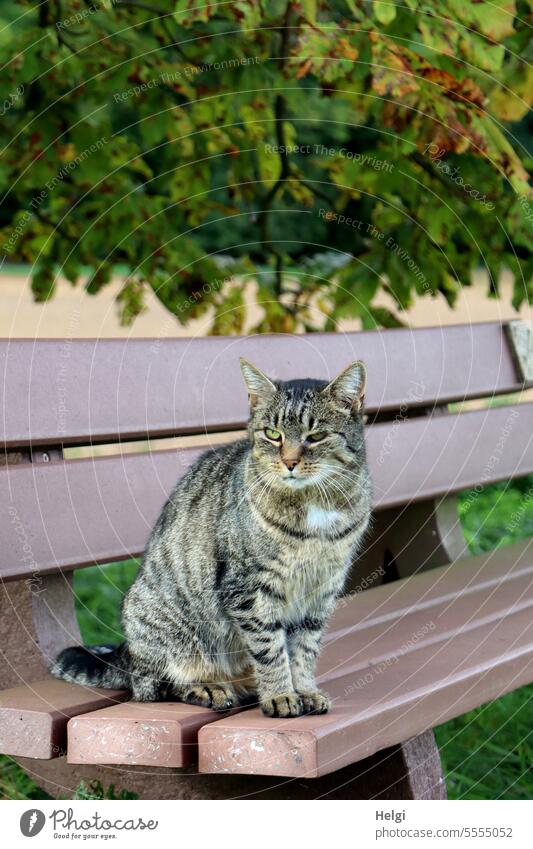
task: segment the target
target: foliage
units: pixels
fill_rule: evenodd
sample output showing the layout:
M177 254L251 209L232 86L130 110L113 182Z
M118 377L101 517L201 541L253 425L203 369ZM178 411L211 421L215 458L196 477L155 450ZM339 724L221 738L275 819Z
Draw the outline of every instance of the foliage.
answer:
M0 800L21 800L46 799L50 798L38 785L31 776L21 769L15 760L8 756L4 755L0 755Z
M435 730L435 736L440 751L449 799L501 799L530 800L533 792L533 735L530 719L533 697L533 685L528 685L482 706L446 723Z
M480 491L473 490L462 495L459 500L459 511L463 530L471 551L475 554L490 551L500 546L507 545L533 536L533 475L511 482L504 482L486 487Z
M52 798L39 787L32 777L19 767L15 760L5 755L0 755L0 799L11 800L48 799ZM105 788L96 780L87 783L82 778L71 795L59 798L70 798L76 800L130 800L138 798L138 794L122 789L117 792L114 783Z
M137 794L124 790L122 790L117 794L115 790L115 785L111 784L105 790L99 780L92 781L88 784L82 779L78 785L71 799L80 800L131 800L139 798Z
M75 571L74 576L74 590L77 614L83 639L86 644L119 643L122 638L120 618L121 605L123 597L135 578L139 563L135 559L103 566L95 566Z
M117 303L124 324L141 312L150 288L180 322L204 315L218 334L242 331L247 307L240 284L222 285L232 274L252 275L261 312L257 331L331 328L340 317L362 316L365 326L396 324L395 315L374 305L380 288L390 289L399 308L409 307L414 295L443 293L450 303L480 263L489 270L491 293L495 296L502 265L515 272L515 306L532 295L530 241L533 213L523 129L532 95L530 1L504 0L497 5L469 0L407 0L402 4L348 0L198 2L194 0L71 0L4 0L0 14L0 100L2 148L0 176L4 189L0 215L0 247L7 258L33 263L33 293L41 302L52 296L59 273L96 295L124 265L129 270Z

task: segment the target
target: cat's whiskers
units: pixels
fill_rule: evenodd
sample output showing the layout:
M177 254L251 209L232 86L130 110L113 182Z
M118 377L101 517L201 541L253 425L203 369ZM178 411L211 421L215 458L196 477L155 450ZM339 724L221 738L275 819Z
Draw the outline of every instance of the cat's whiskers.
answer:
M251 497L254 491L261 486L266 478L269 478L272 473L270 470L265 470L260 472L257 476L251 483L251 485L245 484L245 491L237 506L240 506L248 496L251 501Z
M345 507L350 504L352 493L348 493L338 484L330 480L329 484L340 496L342 500L341 507Z
M275 476L272 472L270 476L263 485L263 486L260 492L257 500L260 502L262 499L269 495L275 480Z
M257 486L250 490L250 500L252 500L252 496L255 495L257 489L259 489L259 493L256 497L256 500L260 503L263 498L268 495L276 478L276 474L268 469L259 476Z
M345 482L353 484L354 478L336 467L329 467L324 464L323 468L327 475L325 483L326 487L331 487L336 493L337 491L343 500L343 507L351 501L352 493L341 484ZM334 473L335 473L340 480L335 479ZM329 472L329 468L331 468L332 472Z
M337 477L348 482L353 485L357 484L360 478L360 472L355 473L338 466L325 463L322 466L322 470L328 474L328 480Z
M326 480L330 483L343 483L352 488L357 482L357 478L353 475L335 466L326 466L325 471L327 476Z
M333 510L332 505L324 485L319 481L317 481L316 484L319 491L319 495L321 496L321 501L325 506L326 510Z
M342 466L322 461L321 464L321 468L329 470L340 474L347 475L354 482L358 480L360 476L360 470L356 471L346 466Z

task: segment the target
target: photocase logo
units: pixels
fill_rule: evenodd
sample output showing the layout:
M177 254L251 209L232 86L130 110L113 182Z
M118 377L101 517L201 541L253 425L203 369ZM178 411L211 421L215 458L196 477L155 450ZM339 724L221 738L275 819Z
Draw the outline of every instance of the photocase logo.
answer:
M40 833L45 824L46 818L43 812L38 809L31 809L24 812L20 820L20 828L23 835L27 837L33 837Z

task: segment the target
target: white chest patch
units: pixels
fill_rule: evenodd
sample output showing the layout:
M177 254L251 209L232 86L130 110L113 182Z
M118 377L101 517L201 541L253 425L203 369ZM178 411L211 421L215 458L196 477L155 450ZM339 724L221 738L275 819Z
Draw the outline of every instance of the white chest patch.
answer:
M310 530L326 530L332 527L341 518L341 514L335 510L325 510L324 508L313 505L308 507L307 520L307 524Z

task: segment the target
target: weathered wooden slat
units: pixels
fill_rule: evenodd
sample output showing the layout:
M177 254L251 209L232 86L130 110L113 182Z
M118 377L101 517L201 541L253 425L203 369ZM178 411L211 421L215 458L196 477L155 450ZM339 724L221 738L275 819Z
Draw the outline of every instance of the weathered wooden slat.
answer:
M197 760L197 742L198 732L201 727L220 718L220 714L208 709L173 702L163 703L140 703L132 701L100 710L72 718L68 724L68 741L67 756L69 763L116 764L168 767L185 767Z
M0 519L0 573L5 579L20 576L31 578L39 574L137 556L142 552L156 518L175 482L198 455L196 449L186 449L178 453L171 451L45 464L9 468L0 472L0 498L7 507Z
M159 511L177 479L198 455L198 449L191 449L10 467L0 469L0 498L7 508L0 518L0 574L6 579L99 563L141 554ZM533 472L533 404L522 404L512 408L505 407L462 414L379 424L367 429L368 454L375 490L375 508L379 509L431 498L477 485Z
M508 611L533 607L533 545L520 544L493 556L484 555L432 571L433 584L428 584L427 573L399 582L392 593L390 584L347 600L346 605L333 619L319 663L319 681L329 689L336 678L364 681L369 672L380 674L403 653L443 642L448 637L499 619ZM218 721L220 717L211 711L174 703L144 704L129 702L73 718L68 724L68 759L70 763L122 764L169 767L187 766L196 758L198 731L206 724ZM346 620L352 624L350 629L345 627Z
M73 716L115 704L128 696L127 692L116 690L108 690L71 684L50 677L41 681L0 691L0 752L7 755L44 759L56 758L65 754L67 742L67 722Z
M0 340L0 379L2 387L2 413L0 440L9 446L112 441L197 432L242 428L247 416L247 402L237 358L244 355L279 380L305 376L329 379L355 358L365 359L369 374L367 404L369 411L398 409L516 391L523 385L514 364L503 324L485 323L442 328L402 329L344 334L282 335L239 338L114 340Z
M489 593L486 587L463 598L455 587L454 601L442 601L428 610L418 610L416 585L423 575L401 581L399 586L413 589L413 609L391 625L381 621L330 641L321 660L321 680L333 699L333 707L329 715L283 720L266 719L257 709L220 720L199 730L200 772L318 777L407 739L533 680L533 573L506 578L512 548L500 560L502 582ZM464 574L465 587L482 576L481 559L456 564ZM444 584L449 567L442 567L431 572ZM378 590L387 590L393 600L397 584L391 584ZM522 544L516 553L523 566L526 550ZM529 562L533 565L533 545L529 547ZM498 560L499 551L483 557ZM369 590L368 598L378 591Z
M501 407L450 416L423 417L402 423L393 422L367 428L367 439L369 462L374 484L376 508L395 507L414 501L425 500L496 481L528 474L533 471L533 402L509 407Z
M324 640L325 644L349 633L358 641L358 631L380 624L386 626L411 613L413 609L431 612L437 605L455 601L458 595L463 599L469 599L475 594L485 591L489 593L498 591L503 584L531 575L533 560L533 539L528 539L490 552L458 559L450 564L415 574L394 583L394 593L389 583L373 587L372 592L361 591L339 599Z
M366 685L363 692L346 700L343 693L353 685L353 674L336 680L327 688L337 704L328 715L276 721L276 727L266 725L267 719L254 710L207 726L199 731L200 772L241 773L311 778L324 775L462 714L533 680L533 619L529 610L509 617L505 628L503 622L473 630L448 643L440 655L433 647L405 655L385 673ZM505 643L511 629L516 634L514 652L498 653L498 647ZM468 663L477 653L478 663Z
M392 620L379 621L379 614L365 623L358 620L357 603L353 604L351 610L355 626L339 635L331 634L320 656L319 679L327 688L328 682L351 673L356 677L390 662L391 658L425 646L442 643L456 634L498 620L510 610L517 611L529 608L533 616L533 542L528 549L530 567L527 571L511 574L498 584L469 592L454 594L452 598L439 601L430 606L418 607L414 598L411 606ZM470 563L458 561L462 568L470 572ZM443 575L443 583L448 582Z

